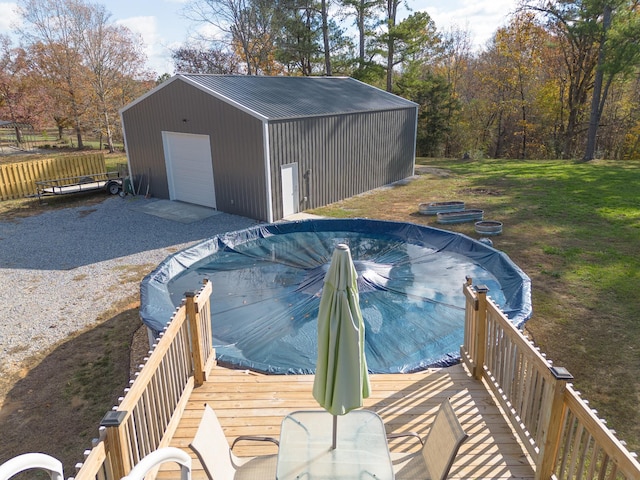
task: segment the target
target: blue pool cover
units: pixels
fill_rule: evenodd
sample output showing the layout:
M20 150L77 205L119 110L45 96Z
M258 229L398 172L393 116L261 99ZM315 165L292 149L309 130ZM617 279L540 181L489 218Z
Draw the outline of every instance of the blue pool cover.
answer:
M502 252L464 235L414 224L361 219L322 219L262 225L214 237L169 257L144 279L141 286L141 315L144 323L156 332L162 330L188 291L197 291L205 278L213 282L211 304L213 341L219 363L273 374L305 374L314 372L316 356L317 317L324 276L337 243L348 243L357 270L361 306L366 328L366 355L370 373L407 373L435 366L447 366L459 361L459 348L463 340L464 309L465 301L461 288L469 275L475 284L489 286L489 294L518 328L531 316L531 286L529 277Z

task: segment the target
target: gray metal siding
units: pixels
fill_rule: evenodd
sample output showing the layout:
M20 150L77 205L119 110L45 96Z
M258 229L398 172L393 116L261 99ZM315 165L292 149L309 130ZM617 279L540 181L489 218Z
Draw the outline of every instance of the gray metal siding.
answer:
M141 181L144 192L150 171L150 195L159 198L168 198L169 194L161 131L210 135L217 206L218 210L267 221L266 182L264 171L264 151L262 122L257 119L181 80L176 80L121 112L127 139L128 155L132 174L137 182Z
M353 196L408 177L413 175L416 120L416 107L406 109L324 117L315 117L291 121L269 122L270 150L272 170L272 195L274 203L274 219L282 218L282 190L280 174L280 165L299 162L300 210L318 207Z

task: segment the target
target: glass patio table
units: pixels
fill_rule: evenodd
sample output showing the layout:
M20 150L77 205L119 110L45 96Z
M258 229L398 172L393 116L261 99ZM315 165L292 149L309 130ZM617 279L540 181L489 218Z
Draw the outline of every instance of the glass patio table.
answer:
M383 422L376 413L366 410L355 410L337 418L337 427L336 448L332 450L333 416L325 411L296 411L286 416L282 422L276 476L277 480L328 480L351 479L366 480L370 479L383 480L393 480L394 475Z

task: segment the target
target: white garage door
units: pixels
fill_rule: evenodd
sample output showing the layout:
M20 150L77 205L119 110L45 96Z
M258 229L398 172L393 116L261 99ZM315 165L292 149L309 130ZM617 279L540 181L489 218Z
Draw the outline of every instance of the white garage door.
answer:
M209 135L188 134L172 132L162 132L170 199L216 208L213 170Z

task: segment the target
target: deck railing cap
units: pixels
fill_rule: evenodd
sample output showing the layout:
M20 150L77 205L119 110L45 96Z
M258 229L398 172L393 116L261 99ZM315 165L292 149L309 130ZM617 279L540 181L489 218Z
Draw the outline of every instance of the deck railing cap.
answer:
M551 373L553 374L556 379L561 380L570 380L574 379L574 376L564 367L562 367L554 366L550 368Z
M108 411L101 420L100 425L101 426L109 427L118 426L123 422L127 415L128 411Z

